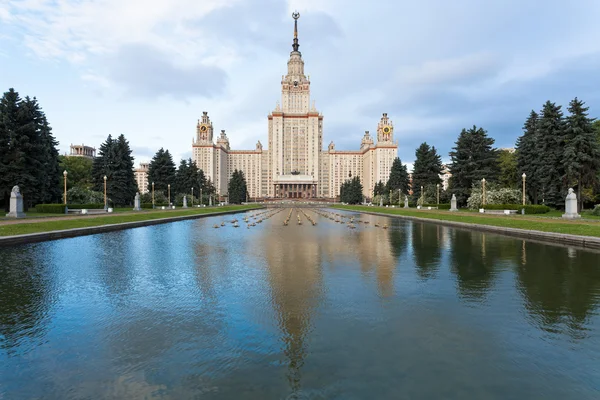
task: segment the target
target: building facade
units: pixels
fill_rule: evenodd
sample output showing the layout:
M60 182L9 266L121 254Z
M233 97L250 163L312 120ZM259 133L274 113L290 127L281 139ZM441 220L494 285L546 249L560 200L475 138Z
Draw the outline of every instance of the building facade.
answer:
M68 156L73 157L82 157L90 159L93 159L96 155L96 150L94 147L83 145L85 144L77 145L71 144L70 147L70 152Z
M328 145L327 150L323 150L323 115L310 100L310 79L304 74L304 61L299 50L297 23L300 14L294 13L294 37L286 74L281 81L281 101L267 117L268 133L267 150L258 141L254 150L231 150L225 130L221 130L215 144L213 125L206 111L196 125L196 136L192 146L194 159L197 165L214 184L218 194L226 196L229 179L236 169L244 172L250 197L286 199L335 198L339 196L341 184L356 175L361 178L365 197L371 198L373 186L379 181L387 182L393 161L397 154L397 143L393 139L394 130L392 122L385 112L377 125L376 142L367 130L362 139L359 150L351 151L336 150L333 141Z
M149 193L148 180L149 163L140 163L138 168L134 169L134 174L140 194Z

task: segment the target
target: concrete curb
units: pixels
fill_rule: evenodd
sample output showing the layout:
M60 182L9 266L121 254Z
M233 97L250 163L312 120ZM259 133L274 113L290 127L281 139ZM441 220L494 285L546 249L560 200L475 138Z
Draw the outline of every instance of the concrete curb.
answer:
M397 218L422 222L449 226L461 229L465 229L486 232L490 232L509 236L541 241L582 247L592 249L600 249L600 237L595 237L557 233L496 226L467 223L426 218L403 215L382 213L373 211L351 210L336 208L336 210L357 212L393 218Z
M28 234L0 237L0 247L3 247L47 241L62 239L95 234L154 225L193 219L223 215L242 213L251 210L257 210L264 207L257 207L244 210L236 210L179 216L170 217L139 221L111 224L80 228L76 228Z

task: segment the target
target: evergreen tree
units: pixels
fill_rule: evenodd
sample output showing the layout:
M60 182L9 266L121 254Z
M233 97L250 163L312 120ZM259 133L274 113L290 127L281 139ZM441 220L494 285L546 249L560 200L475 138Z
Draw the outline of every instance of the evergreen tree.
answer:
M149 186L153 181L155 185L155 192L160 192L167 196L168 189L168 185L174 185L176 178L176 168L171 155L167 149L160 148L149 164L148 177Z
M596 137L598 142L600 143L600 119L596 119L592 124L596 133Z
M473 182L478 181L484 178L489 181L495 181L498 175L498 157L497 150L493 147L494 143L494 139L487 136L487 132L482 128L478 128L474 126L468 130L463 129L460 134L450 155L452 162L449 166L452 174L449 185L453 194L456 194L458 204L465 205L469 196Z
M63 170L60 169L60 164L58 146L58 142L54 137L52 133L51 128L44 113L38 108L40 124L40 147L40 153L44 155L42 166L43 172L42 190L43 194L40 199L40 202L47 203L59 202L61 198L62 192L60 188L60 182Z
M181 160L177 171L175 181L175 192L179 194L191 194L191 189L194 188L195 194L200 195L199 189L204 187L205 182L204 173L198 169L195 163L190 158L187 160Z
M107 188L114 203L120 205L131 205L138 190L134 172L134 158L128 141L122 133L116 140L115 149L115 163L111 181L107 183Z
M402 164L400 158L396 157L393 162L391 170L389 179L386 185L387 192L391 191L389 190L396 191L400 190L401 192L406 194L409 190L410 182L408 173L406 165Z
M383 195L387 192L386 189L386 187L381 180L380 181L376 183L373 190L373 194L374 196Z
M26 208L35 204L42 202L58 201L60 194L58 168L58 156L57 143L52 134L49 124L36 99L27 97L22 100L14 89L9 89L0 100L0 190L5 207L8 211L10 193L13 186L19 185Z
M340 192L340 201L345 203L354 204L360 204L363 199L362 193L363 187L358 176L356 176L348 180L341 185Z
M430 146L424 142L419 147L416 151L416 159L414 165L412 179L413 177L412 187L413 193L412 197L413 201L417 201L421 195L421 186L423 186L425 190L435 190L436 185L442 182L440 176L442 169L441 157L437 153L437 151L434 146Z
M565 141L565 124L561 107L549 101L544 104L537 126L537 136L536 147L540 157L539 164L536 168L535 179L539 181L542 187L543 197L544 203L551 207L563 207L567 191L563 182L563 178L565 174L565 169L563 163L563 157Z
M97 157L94 159L92 167L93 190L104 193L104 176L107 176L106 185L106 189L107 197L116 205L128 205L132 204L136 191L138 190L133 170L134 164L134 159L128 142L122 133L115 141L110 134L106 141L100 145Z
M244 176L243 171L235 169L230 179L228 187L228 191L229 203L234 204L240 204L246 201L247 195L247 188L246 181Z
M176 172L175 181L172 187L172 194L185 194L191 192L191 186L188 186L189 172L188 164L186 160L182 159L180 163Z
M583 199L581 194L582 188L591 186L597 182L597 175L600 170L600 145L598 142L593 124L593 119L588 118L588 107L585 107L585 103L575 98L569 104L568 110L570 114L566 119L565 140L565 144L562 162L565 170L564 179L564 183L566 187L572 187L577 186L578 192L577 197L580 203L580 210L583 203Z
M541 191L541 187L538 169L541 165L543 156L538 152L537 143L538 135L537 128L539 117L537 113L532 110L524 125L523 129L524 133L517 139L516 146L517 169L519 175L526 174L527 185L526 186L526 192L534 204L538 204Z

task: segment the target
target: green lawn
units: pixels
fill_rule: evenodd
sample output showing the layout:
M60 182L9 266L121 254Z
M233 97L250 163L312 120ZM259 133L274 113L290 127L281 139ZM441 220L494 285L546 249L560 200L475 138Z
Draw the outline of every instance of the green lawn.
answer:
M230 206L169 210L152 210L144 211L134 214L125 215L113 214L99 217L87 216L76 218L65 218L60 220L31 222L27 222L12 224L0 225L0 236L8 236L67 229L89 227L112 224L142 221L172 217L193 215L227 211L242 211L251 209L260 208L260 206L249 205L247 206Z
M558 218L562 213L548 217L536 215L528 215L524 216L520 215L507 216L497 215L486 215L464 212L452 212L441 210L433 210L429 211L412 209L358 206L341 206L333 206L338 209L357 211L377 212L394 215L400 215L445 221L451 221L484 225L513 228L577 235L600 237L600 222L593 220L583 220L571 221Z

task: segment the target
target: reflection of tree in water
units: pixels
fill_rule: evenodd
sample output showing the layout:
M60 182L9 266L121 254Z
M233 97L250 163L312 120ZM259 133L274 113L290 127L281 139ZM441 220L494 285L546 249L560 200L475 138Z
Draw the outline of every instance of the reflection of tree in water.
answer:
M425 279L434 278L439 268L441 253L441 237L443 228L439 225L418 223L414 223L411 236L412 242L413 255L419 277Z
M52 302L51 297L53 274L47 270L43 249L47 244L40 244L31 246L2 249L0 253L0 348L10 349L19 345L20 341L26 338L39 338L44 333L45 325L45 319Z
M389 235L388 235L390 246L390 250L392 254L395 258L398 258L405 254L408 244L408 230L409 228L408 224L402 223L398 224L395 220L392 225L393 229L389 230Z
M502 251L502 246L498 246L494 241L503 239L494 236L490 241L489 235L456 229L452 231L451 271L455 274L457 278L459 294L468 298L475 299L479 299L484 297L493 285L499 262L503 258Z
M521 255L517 257L518 263L517 273L518 287L526 302L526 308L541 329L551 332L559 332L563 326L567 327L568 333L572 336L580 336L584 330L590 316L594 314L600 300L600 254L584 251L552 246L547 246L529 242L524 242L520 247Z

